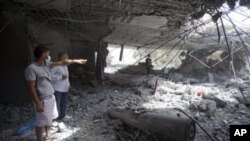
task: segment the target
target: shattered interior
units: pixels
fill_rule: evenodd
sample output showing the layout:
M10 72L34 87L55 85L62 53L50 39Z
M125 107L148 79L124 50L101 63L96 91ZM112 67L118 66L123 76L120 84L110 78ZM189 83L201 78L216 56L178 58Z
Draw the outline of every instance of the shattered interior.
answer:
M51 50L52 61L56 60L58 52L67 52L71 58L88 58L88 64L81 66L73 65L69 67L71 88L69 92L67 118L62 122L53 124L51 140L59 141L63 140L107 141L190 141L194 140L199 141L211 140L225 141L230 139L229 125L250 125L250 76L250 51L249 33L250 21L250 0L0 0L0 54L2 58L0 62L0 116L0 140L35 140L34 128L18 134L16 132L33 118L32 103L27 91L24 79L24 68L34 60L33 52L34 47L41 44L46 46ZM144 62L148 55L151 54L153 69L151 73L147 75L147 67ZM235 20L240 17L244 17L239 21Z

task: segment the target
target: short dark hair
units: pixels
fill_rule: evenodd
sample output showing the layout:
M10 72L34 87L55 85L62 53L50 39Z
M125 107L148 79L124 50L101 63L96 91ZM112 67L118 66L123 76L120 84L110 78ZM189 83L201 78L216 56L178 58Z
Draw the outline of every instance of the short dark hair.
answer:
M68 54L64 52L60 52L58 55L58 59L61 59L63 55L67 55Z
M35 47L34 52L34 56L36 59L40 58L43 53L49 51L49 49L43 45L39 45Z

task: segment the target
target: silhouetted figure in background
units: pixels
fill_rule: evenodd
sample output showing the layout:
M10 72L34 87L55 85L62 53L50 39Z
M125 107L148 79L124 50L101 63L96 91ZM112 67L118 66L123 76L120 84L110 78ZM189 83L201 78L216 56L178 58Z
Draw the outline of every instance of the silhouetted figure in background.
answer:
M151 57L150 59L150 54L148 54L146 61L147 74L150 74L152 70L153 67Z

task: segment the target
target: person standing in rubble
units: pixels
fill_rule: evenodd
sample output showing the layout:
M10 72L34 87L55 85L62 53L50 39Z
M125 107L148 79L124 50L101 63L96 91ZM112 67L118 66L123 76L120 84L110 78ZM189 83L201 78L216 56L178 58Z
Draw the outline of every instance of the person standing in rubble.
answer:
M56 99L57 104L57 108L59 112L59 116L58 116L57 120L63 120L66 115L67 107L68 92L69 90L70 85L69 78L69 74L67 65L62 65L64 66L58 66L52 67L51 72L52 79L53 81L53 85L55 92L54 94ZM58 61L62 61L68 59L68 57L67 53L59 53L58 56Z
M58 114L56 106L56 103L54 95L54 90L52 84L52 79L50 73L50 67L62 65L67 65L76 63L81 64L85 64L87 60L81 59L76 59L72 60L68 59L61 61L55 62L51 62L50 59L49 53L49 49L47 48L43 45L38 45L34 50L34 55L36 59L35 61L28 66L25 70L25 77L30 95L34 104L36 119L36 133L37 141L42 141L44 140L43 133L43 129L45 129L46 134L45 138L49 138L50 137L50 133L52 122L53 119L57 118Z
M151 72L153 67L151 57L150 59L150 54L148 54L146 61L147 74L151 74L149 73Z

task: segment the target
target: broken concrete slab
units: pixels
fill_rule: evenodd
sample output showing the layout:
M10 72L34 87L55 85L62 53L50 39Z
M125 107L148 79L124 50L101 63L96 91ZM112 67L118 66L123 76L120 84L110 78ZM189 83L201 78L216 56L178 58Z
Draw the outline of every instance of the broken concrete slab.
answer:
M245 98L241 96L237 96L236 98L241 104L248 105L250 104L250 98Z
M172 138L176 140L177 141L185 141L194 140L196 130L194 122L188 118L187 118L182 114L174 112L169 111L167 117L166 115L162 115L150 113L135 114L130 111L122 109L112 109L108 111L109 116L113 118L119 119L123 121L125 123L131 126L144 130L159 134L163 136L167 136Z
M72 102L76 102L79 98L79 96L69 95L69 100Z
M215 101L210 100L206 100L207 110L206 114L210 117L214 116L215 113L217 109L217 105Z
M222 108L226 106L227 104L227 103L214 95L210 94L206 94L202 96L203 99L212 100L216 102L217 107L221 107Z
M207 107L207 103L203 102L198 106L198 107L201 112L206 112L208 108Z
M89 86L84 88L80 83L74 91L70 92L73 96L79 96L76 101L69 100L68 114L72 115L72 119L68 120L65 124L69 124L76 128L79 127L81 128L68 139L85 140L95 140L97 136L99 141L111 140L111 136L116 136L117 134L113 131L122 130L124 124L117 126L114 130L114 126L108 123L109 119L106 119L106 112L111 109L117 106L124 109L126 108L136 112L136 114L142 114L149 111L155 113L151 110L161 111L158 113L163 113L161 109L175 108L177 107L185 109L185 111L199 121L206 130L211 131L220 128L219 134L215 135L221 138L227 140L227 134L224 130L228 129L222 119L226 120L228 124L237 121L243 124L249 123L249 114L244 114L249 112L249 109L244 105L239 102L237 108L235 108L235 102L228 101L227 97L234 97L234 87L226 88L221 84L197 84L193 85L182 83L174 83L164 79L160 79L159 89L160 88L164 89L166 94L157 94L153 96L149 95L135 95L133 89L139 87L142 91L151 90L145 84L149 81L140 81L140 85L135 84L135 87L130 87L134 85L131 81L130 85L119 85L105 84L104 86L95 88ZM219 98L224 100L228 105L223 108L221 108L216 105L217 103L213 100L212 104L207 104L207 100L197 96L197 93L202 91L206 94L220 96ZM197 132L196 140L208 140L203 133ZM6 115L4 111L7 109L0 105L0 111L1 115ZM3 127L7 125L6 123L1 124L1 116L0 119L0 132ZM175 91L180 91L184 92L181 96L173 93ZM146 139L142 139L142 135L140 134L137 139L140 140L149 141ZM32 107L32 106L22 110L29 112ZM201 104L208 109L199 107L197 107ZM155 82L156 77L152 77L152 82ZM136 133L139 130L130 130ZM143 108L147 110L134 110ZM80 93L85 94L82 98ZM8 126L15 127L11 124L8 124ZM231 116L226 117L227 113ZM103 124L108 124L108 126L102 125ZM104 138L103 134L108 137ZM18 107L26 107L25 105ZM71 86L74 86L73 82ZM193 104L193 108L191 108Z

